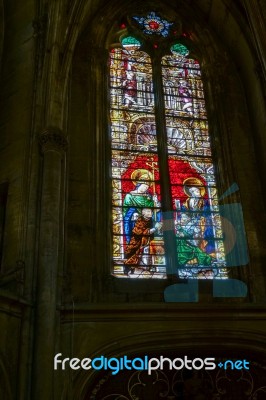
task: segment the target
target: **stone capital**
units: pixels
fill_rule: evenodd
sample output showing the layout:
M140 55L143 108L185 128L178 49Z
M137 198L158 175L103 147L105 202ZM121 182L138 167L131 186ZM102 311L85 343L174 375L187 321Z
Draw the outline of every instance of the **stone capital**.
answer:
M42 154L43 153L45 153L49 151L55 151L61 154L63 154L67 149L68 143L67 139L61 130L61 129L53 127L48 127L41 132L39 136L39 142Z

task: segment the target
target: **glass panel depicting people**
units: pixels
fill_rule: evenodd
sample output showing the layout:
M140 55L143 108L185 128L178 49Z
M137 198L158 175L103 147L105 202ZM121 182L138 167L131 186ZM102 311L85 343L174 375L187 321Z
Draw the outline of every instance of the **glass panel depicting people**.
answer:
M148 54L139 50L140 45L138 41L128 40L124 47L112 49L110 53L110 106L112 161L112 208L113 244L113 275L120 278L166 278L165 229L170 229L160 205L164 194L161 189L160 183L163 178L160 174L159 166L160 150L157 139L151 59ZM227 274L222 230L207 119L200 66L198 61L188 57L188 52L182 46L172 47L172 55L163 56L161 65L163 82L164 104L167 136L168 160L173 221L172 226L175 251L176 273L181 278L200 278L211 279L215 277L226 278Z

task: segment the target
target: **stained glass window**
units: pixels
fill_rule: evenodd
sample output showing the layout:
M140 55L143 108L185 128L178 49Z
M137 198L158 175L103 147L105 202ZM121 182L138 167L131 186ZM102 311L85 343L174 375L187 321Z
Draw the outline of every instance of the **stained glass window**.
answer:
M137 16L133 17L138 23L142 28L144 33L151 35L155 34L160 36L167 37L170 29L173 24L162 18L154 12L150 12L147 16L143 17L139 17Z
M152 60L148 54L140 49L134 38L130 36L130 40L122 40L122 48L114 48L110 53L110 107L112 162L113 274L118 277L141 278L166 278L166 264L169 257L173 257L177 275L182 278L226 278L226 267L221 220L219 213L216 182L208 127L200 65L198 61L189 57L189 49L179 42L171 47L172 54L161 57L160 71L162 78L161 88L155 81ZM166 157L168 171L161 171L161 157ZM169 211L162 207L167 196L171 196ZM166 146L161 143L162 131L166 134ZM165 103L158 107L158 92ZM172 251L168 254L169 229ZM169 219L167 211L171 212L172 219L169 225ZM165 120L164 126L157 123ZM158 114L164 117L158 120Z
M123 47L126 48L133 48L137 49L141 47L141 45L140 41L135 38L131 36L125 36L121 41Z
M188 56L189 52L188 48L184 45L180 43L177 43L172 46L171 47L170 49L173 54L177 54L181 56L185 56L184 57Z

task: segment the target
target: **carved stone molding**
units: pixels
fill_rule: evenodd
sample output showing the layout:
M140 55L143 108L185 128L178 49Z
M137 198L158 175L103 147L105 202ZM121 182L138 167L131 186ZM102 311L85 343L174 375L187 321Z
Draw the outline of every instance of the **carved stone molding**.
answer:
M227 361L223 357L216 360L217 368L211 372L203 370L199 371L190 371L185 369L178 371L171 371L166 368L162 371L159 370L148 375L147 371L137 371L133 372L121 371L119 378L109 373L101 376L90 392L85 398L89 400L114 400L119 398L126 400L139 400L150 399L157 400L161 399L170 400L184 399L195 400L223 400L227 399L244 400L259 400L265 399L266 387L265 368L259 363L250 361L250 370L232 370L230 366L227 370L219 367L219 361ZM232 361L237 361L234 357Z
M43 153L45 153L49 151L55 151L61 154L62 154L67 150L68 142L67 138L65 136L59 128L49 127L50 128L46 128L43 132L42 131L39 137L39 142L42 154Z
M98 47L94 46L92 42L90 44L90 49L88 54L87 55L88 60L96 59L97 61L101 63L105 63L108 60L109 54L108 50L102 47Z
M33 20L32 23L33 31L34 31L33 35L34 37L41 36L45 36L46 30L47 30L48 16L49 15L45 14L40 17Z
M45 56L45 52L47 43L48 19L48 9L46 5L43 14L38 16L38 18L34 19L32 22L33 34L33 38L37 39L36 40L36 48L38 64L37 68L38 72L38 78L41 74L42 75Z

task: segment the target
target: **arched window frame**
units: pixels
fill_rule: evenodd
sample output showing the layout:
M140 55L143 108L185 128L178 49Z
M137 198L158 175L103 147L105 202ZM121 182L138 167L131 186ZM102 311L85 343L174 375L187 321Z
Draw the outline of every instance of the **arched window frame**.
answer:
M132 298L145 299L149 302L149 292L152 291L152 301L161 301L164 286L169 284L169 280L163 282L132 280L122 282L112 277L112 245L109 233L112 229L111 225L111 200L110 169L109 161L111 157L110 144L105 133L109 131L110 136L109 104L108 95L109 49L118 42L117 22L122 18L121 10L118 9L113 18L105 19L106 24L99 27L99 21L95 20L85 38L80 42L78 59L82 60L83 70L82 68L83 82L87 81L87 88L83 84L82 93L86 105L88 103L88 121L84 128L89 134L88 138L89 152L88 164L90 191L93 195L93 212L90 216L88 222L93 228L93 241L96 245L91 247L90 255L93 265L89 272L93 281L98 283L92 287L92 298L98 298L102 296L113 299ZM228 118L230 114L227 103L224 103L229 85L225 77L237 76L236 70L230 63L226 53L215 39L209 36L209 32L196 26L193 38L201 56L201 61L208 119L211 128L218 174L218 186L221 193L225 192L232 183L237 180L235 173L235 164L230 152L231 144L229 122ZM232 270L232 276L247 281L247 271L239 267ZM230 193L229 202L239 201L239 193ZM99 251L99 244L104 248L104 252ZM234 99L230 98L231 105Z
M165 61L167 54L170 54L170 49L172 44L178 43L182 45L187 44L190 49L190 53L192 48L192 56L190 55L187 58L191 59L196 58L196 52L193 48L196 48L195 44L190 40L189 36L185 33L181 36L180 32L177 39L176 37L177 31L174 32L174 34L168 35L167 39L161 36L159 37L151 38L144 35L137 31L137 29L132 28L132 24L129 24L129 29L124 29L124 31L118 33L117 39L120 39L123 48L123 40L128 37L132 35L135 39L139 40L140 46L140 51L144 51L147 55L151 57L152 81L155 88L154 92L155 100L154 121L156 121L157 128L157 132L159 129L159 133L157 136L158 140L159 158L159 166L161 173L160 183L162 192L165 194L165 198L163 199L162 210L164 210L168 216L166 218L170 218L174 219L173 215L174 213L172 205L172 197L170 191L171 187L173 191L173 183L169 177L169 171L168 162L170 158L170 153L166 151L169 146L168 139L168 135L166 131L166 113L165 109L166 105L163 92L164 90L163 76L162 78L164 67L166 70L166 66L162 66ZM169 265L176 265L180 262L177 261L177 257L173 248L176 248L176 244L173 244L175 240L169 232L164 232L164 240L166 253L166 257L168 266L166 269L168 273L176 272L176 268L172 267L169 267ZM218 210L218 196L216 196L216 200L217 206L212 208L210 220L211 218L213 222L214 213L216 210L216 217L220 218ZM126 274L134 273L135 268L131 266L127 268L127 259L123 266L125 275ZM227 277L227 274L224 268L220 269L221 268L217 269L219 277ZM113 231L114 242L116 247L118 247L117 243L119 238L119 236ZM214 166L214 158L211 152L208 157L210 162L213 162L210 165ZM119 220L119 212L118 207L115 207L116 211L114 211L117 215L113 218ZM122 244L121 248L124 248L126 253L130 245L126 245ZM190 115L190 121L192 122L196 115L191 112ZM113 88L111 82L111 87L110 92L116 93L115 84ZM179 269L179 275L183 276L187 275ZM111 51L112 52L118 52L114 49L116 49L118 45L116 44ZM213 178L215 179L215 184L217 181L216 172L215 170ZM111 95L111 104L113 99L118 94ZM182 241L182 245L188 243L192 241ZM208 134L208 140L212 141L211 140L211 136L212 135ZM123 191L123 189L114 188L115 191L119 190ZM114 227L117 226L117 221L114 222ZM225 266L225 261L222 263L220 262L221 265ZM208 123L208 112L207 114L206 122ZM117 182L117 178L114 178L113 182ZM217 243L222 241L221 239L217 239ZM221 220L218 224L221 229ZM125 24L123 22L122 26L125 28ZM212 146L210 146L210 152L212 151ZM222 248L222 254L223 252L223 244L221 244ZM116 143L113 149L117 148ZM214 226L212 221L211 223L211 227ZM117 89L117 93L122 90ZM122 105L120 111L124 112L122 111L123 106ZM158 268L154 268L154 270L158 271ZM202 267L201 272L205 272ZM204 98L203 96L203 107L204 105ZM128 258L124 253L123 256ZM128 105L128 109L130 109L130 105ZM117 132L113 133L117 136ZM119 153L123 155L123 151ZM118 151L117 156L120 157ZM194 156L195 160L197 152ZM210 198L206 201L210 202ZM124 210L123 208L122 214L124 214ZM175 214L178 214L177 210L176 210ZM182 215L182 211L178 213ZM205 255L205 251L201 253ZM119 269L119 265L115 268ZM195 145L195 140L192 144ZM125 149L128 146L124 145ZM110 57L113 58L111 53ZM211 190L217 190L215 189L208 189ZM215 244L217 237L214 241ZM201 70L199 67L199 73ZM111 76L110 79L114 79ZM121 102L121 99L117 101ZM196 100L196 101L200 102L200 100ZM115 158L113 162L116 162ZM119 204L116 201L115 204ZM154 209L154 215L156 212ZM129 261L132 259L133 260L132 256ZM156 276L156 273L152 274ZM149 258L152 259L151 255ZM155 182L153 184L155 187ZM127 228L125 226L124 230ZM135 240L133 236L133 241ZM139 260L141 258L138 256ZM114 141L111 142L114 144ZM169 215L172 213L172 216ZM142 269L145 271L145 268ZM121 259L120 262L121 265Z

